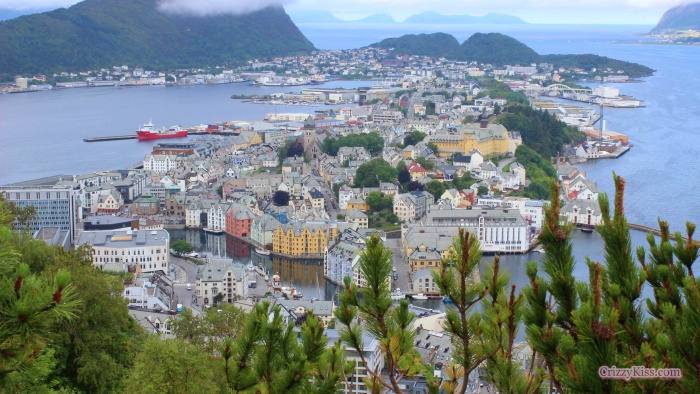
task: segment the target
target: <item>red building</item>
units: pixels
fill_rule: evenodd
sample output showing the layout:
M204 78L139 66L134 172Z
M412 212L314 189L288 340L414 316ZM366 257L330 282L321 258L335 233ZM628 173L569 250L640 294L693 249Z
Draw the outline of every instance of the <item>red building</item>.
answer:
M247 208L231 208L227 213L225 232L236 237L249 237L250 235L251 225L255 215Z

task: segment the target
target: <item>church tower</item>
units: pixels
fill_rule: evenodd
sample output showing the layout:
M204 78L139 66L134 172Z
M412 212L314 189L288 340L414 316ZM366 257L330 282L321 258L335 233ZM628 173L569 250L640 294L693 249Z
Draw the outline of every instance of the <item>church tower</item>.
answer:
M310 116L304 121L303 132L303 138L304 150L305 156L307 160L315 160L318 156L318 148L316 136L316 127L315 122L312 116Z

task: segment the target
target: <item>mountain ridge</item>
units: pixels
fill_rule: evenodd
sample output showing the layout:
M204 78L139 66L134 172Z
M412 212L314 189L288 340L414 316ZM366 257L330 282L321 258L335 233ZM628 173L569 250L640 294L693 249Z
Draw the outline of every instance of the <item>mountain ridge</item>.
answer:
M651 31L651 33L658 33L666 31L694 29L696 30L700 30L700 2L682 4L671 8L665 12L655 27Z
M624 70L629 76L634 78L652 75L655 70L639 64L591 54L557 54L541 55L523 43L512 37L499 33L476 33L460 44L452 35L444 33L430 33L432 34L407 35L385 39L377 43L371 44L370 47L393 49L399 53L412 55L445 57L453 60L474 61L485 64L491 64L499 66L508 65L527 65L533 63L552 63L554 66L589 68L614 68Z
M158 69L236 64L254 57L269 57L299 53L306 53L315 49L313 45L301 32L281 7L270 7L243 15L194 16L165 13L158 10L158 0L87 0L68 7L0 22L0 74L8 75L26 73L85 70L123 64L136 65Z

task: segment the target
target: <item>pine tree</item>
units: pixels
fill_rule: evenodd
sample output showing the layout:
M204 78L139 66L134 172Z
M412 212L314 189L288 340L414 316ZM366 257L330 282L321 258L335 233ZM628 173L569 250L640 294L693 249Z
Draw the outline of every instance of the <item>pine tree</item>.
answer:
M446 313L445 330L451 334L453 347L452 357L455 365L451 367L457 374L452 374L454 382L449 383L442 388L448 391L464 394L467 388L469 375L486 359L480 340L482 334L479 314L472 313L475 308L485 296L485 289L478 277L478 269L482 254L478 239L470 232L460 229L459 233L453 242L447 259L442 260L440 272L433 273L434 280L443 295L453 302L455 308L449 308ZM458 375L462 379L454 379Z
M29 378L37 378L27 373L31 371L37 372L52 363L46 357L52 332L57 323L74 319L79 302L76 297L68 272L61 270L54 275L41 275L32 272L29 265L23 262L23 257L15 247L15 236L8 227L15 219L14 210L0 198L0 391L9 390Z
M422 363L420 356L414 346L415 333L411 325L414 316L408 309L408 303L404 300L397 307L391 304L389 277L392 270L391 252L383 246L382 242L376 235L369 238L360 256L360 273L368 285L359 288L348 276L344 280L344 289L340 296L340 304L335 313L336 317L342 325L341 338L349 346L356 350L368 370L369 377L365 382L373 392L380 392L385 389L398 393L403 392L400 383L403 377L422 374L428 381L429 385L433 383L431 369ZM384 367L389 380L384 379L381 370L372 370L369 363L364 358L362 334L363 330L379 341L384 358Z
M244 327L235 338L231 337L224 341L220 351L228 387L235 392L250 391L273 393L334 393L338 391L340 380L349 372L349 367L345 362L344 355L339 343L329 349L321 322L311 314L301 327L301 335L298 339L293 323L284 324L279 306L271 307L267 301L258 304L246 317Z

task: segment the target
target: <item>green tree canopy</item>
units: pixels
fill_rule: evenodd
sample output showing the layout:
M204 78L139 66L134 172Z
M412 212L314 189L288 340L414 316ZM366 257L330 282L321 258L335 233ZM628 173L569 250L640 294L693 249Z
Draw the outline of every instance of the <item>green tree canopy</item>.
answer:
M354 182L356 187L371 187L378 186L380 182L395 182L397 179L397 170L384 160L380 158L377 158L363 164L357 169Z
M351 134L337 138L331 137L327 138L323 141L322 150L326 153L332 156L336 156L340 147L364 147L370 154L375 155L381 153L384 146L384 140L380 135L375 132L369 132L371 133Z

